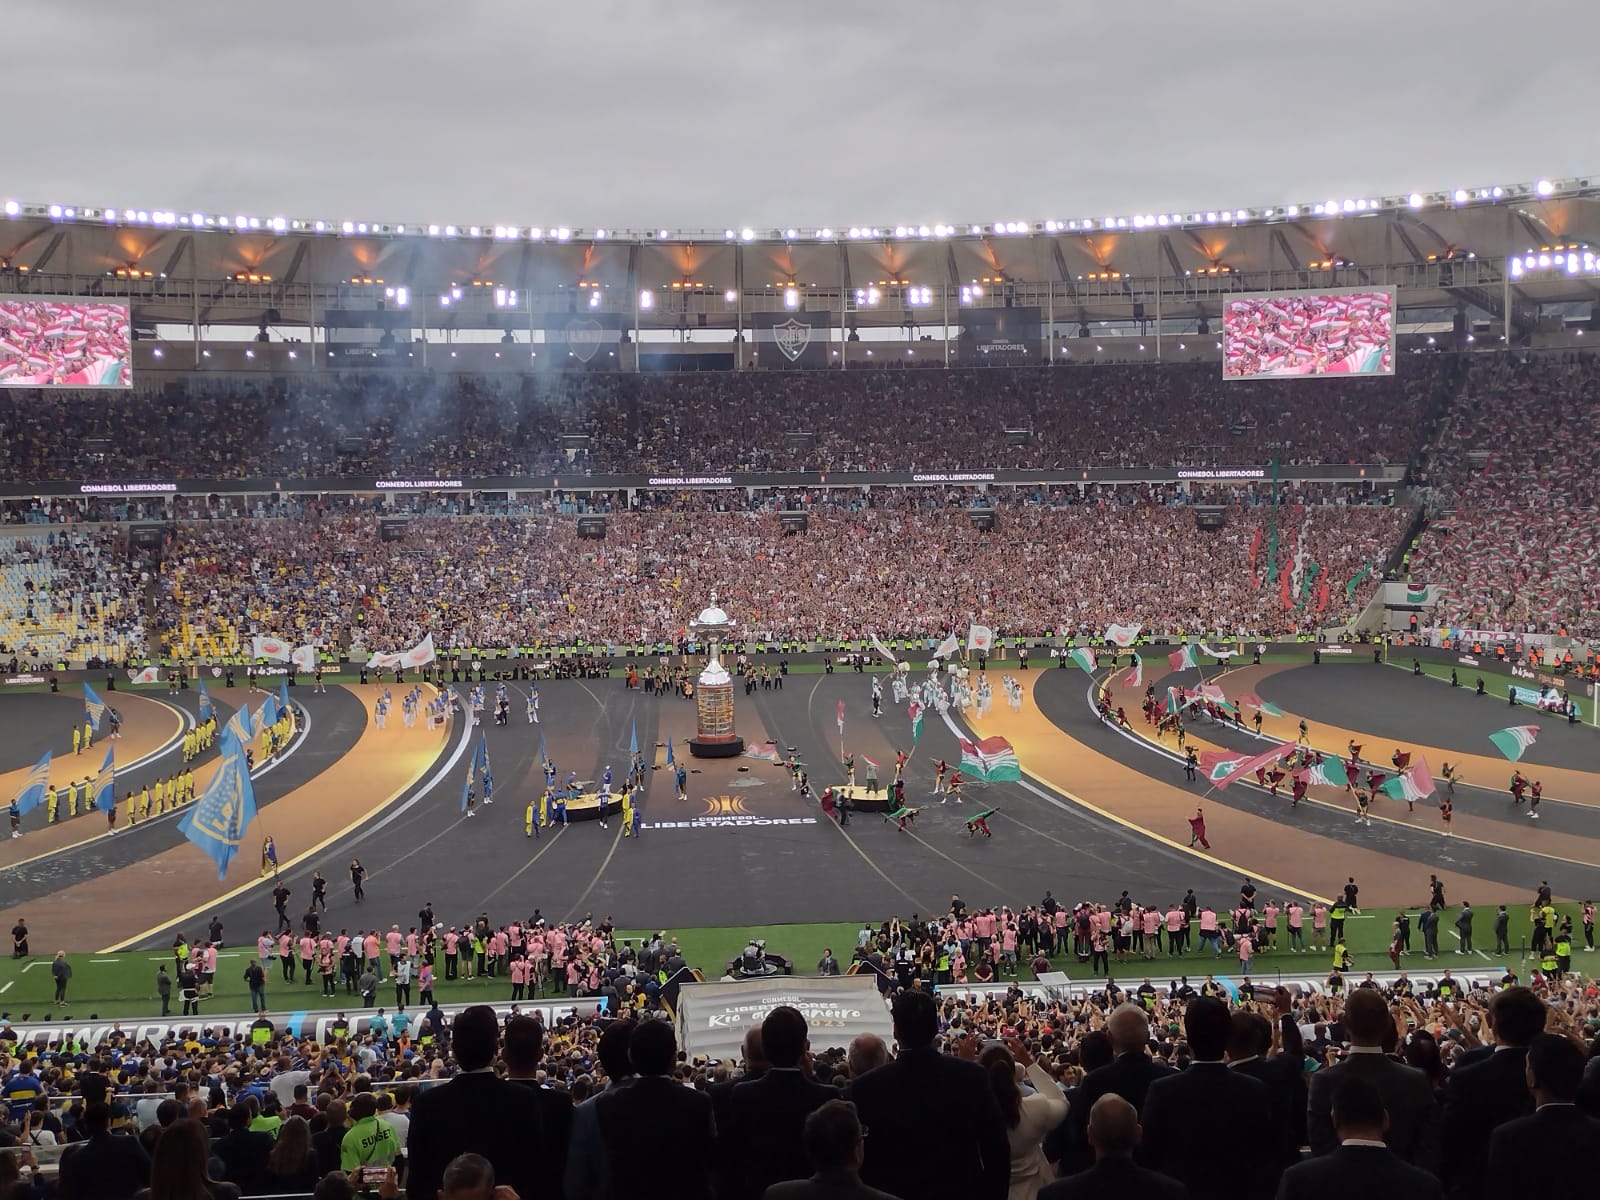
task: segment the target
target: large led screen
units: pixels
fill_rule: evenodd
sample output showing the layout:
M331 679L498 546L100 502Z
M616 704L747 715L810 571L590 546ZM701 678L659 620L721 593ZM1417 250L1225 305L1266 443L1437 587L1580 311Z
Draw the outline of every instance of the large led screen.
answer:
M132 387L130 308L125 304L99 301L11 296L0 298L0 387L40 387L87 388Z
M1242 296L1227 300L1224 312L1224 378L1239 379L1333 375L1392 375L1394 371L1394 291L1380 288Z

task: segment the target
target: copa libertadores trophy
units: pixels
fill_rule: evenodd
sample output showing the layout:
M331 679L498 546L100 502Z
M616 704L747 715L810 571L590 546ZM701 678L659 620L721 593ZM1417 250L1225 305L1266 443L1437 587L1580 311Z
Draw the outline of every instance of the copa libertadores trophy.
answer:
M733 683L732 678L720 659L721 643L733 630L735 624L724 610L717 605L717 597L713 591L710 606L700 612L690 626L697 638L708 645L708 659L697 680L697 735L690 743L691 755L704 758L738 757L744 750L744 740L735 733Z

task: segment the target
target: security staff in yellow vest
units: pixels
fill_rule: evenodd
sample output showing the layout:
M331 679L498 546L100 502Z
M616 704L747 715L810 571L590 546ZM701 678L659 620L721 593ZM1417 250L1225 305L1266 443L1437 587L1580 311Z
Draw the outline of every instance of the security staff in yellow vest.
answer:
M1559 974L1563 976L1570 971L1572 949L1570 932L1564 929L1555 937L1554 950Z
M274 1026L263 1011L250 1027L250 1039L252 1046L264 1046L272 1040L275 1030Z

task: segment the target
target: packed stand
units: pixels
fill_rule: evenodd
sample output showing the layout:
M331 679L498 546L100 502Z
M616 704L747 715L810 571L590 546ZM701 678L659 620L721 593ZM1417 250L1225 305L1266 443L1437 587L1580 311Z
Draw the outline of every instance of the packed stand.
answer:
M925 1199L1060 1200L1085 1195L1304 1200L1340 1194L1487 1200L1532 1177L1555 1195L1581 1194L1590 1165L1581 1150L1600 1134L1600 991L1559 969L1474 983L1428 968L1426 981L1341 974L1337 905L1320 913L1262 896L1247 879L1226 916L1190 895L1169 906L1142 907L1126 893L1110 904L969 907L957 896L941 916L864 925L852 957L879 985L892 1014L894 1047L869 1033L827 1050L797 1009L779 1005L746 1030L739 1062L686 1058L660 1004L684 959L662 934L637 947L617 942L608 922L548 927L537 915L500 926L484 916L449 930L471 941L364 941L360 969L397 993L392 1014L362 995L363 1020L332 1018L322 1039L288 1033L263 1010L250 1028L226 1037L194 1018L154 1043L117 1030L100 1045L19 1043L9 1025L0 1029L9 1152L0 1155L0 1197L78 1200L184 1200L275 1194L347 1198L356 1191L475 1200L546 1196L624 1198L644 1185L683 1200ZM479 1005L447 1018L425 990L410 1007L411 967L503 975L515 1002L529 961L581 963L569 991L608 1001L575 1000L549 1021ZM1284 989L1229 971L1230 984L1175 975L1222 927L1238 943L1294 932L1340 958L1322 990ZM1025 986L961 988L968 958L1000 975L1030 975L1063 954L1116 956L1106 981L1065 996ZM201 987L185 946L178 960L185 995ZM282 955L286 987L304 966L292 943ZM654 997L627 1000L639 979L658 984ZM841 970L830 953L818 971Z
M1110 621L1134 621L1159 630L1273 636L1343 623L1364 605L1378 576L1345 585L1390 553L1404 526L1403 510L1370 504L1231 506L1223 531L1199 532L1192 510L1124 495L1069 506L1001 499L997 531L974 530L965 498L873 493L854 504L839 496L810 506L808 532L786 536L776 509L612 513L604 541L579 540L576 520L562 516L412 520L402 540L384 542L373 517L336 512L303 521L183 523L161 567L157 625L167 652L207 658L234 653L253 634L371 649L409 646L431 631L439 647L654 643L677 641L715 590L751 638L835 639L863 634L925 636L980 621L1009 636L1103 629Z
M1398 379L1224 382L1211 364L958 371L732 372L659 375L551 373L503 380L447 375L344 375L284 382L199 378L128 393L0 395L0 471L13 480L271 479L538 475L570 470L633 474L649 471L809 470L1256 464L1276 456L1289 463L1407 462L1433 414L1448 397L1457 368L1451 357L1410 358ZM1008 445L1006 429L1030 430L1029 444ZM568 453L561 435L585 435L588 445ZM787 446L791 431L815 435L811 445Z
M1600 357L1585 355L1520 360L1508 355L1475 360L1460 398L1426 455L1426 471L1438 507L1446 511L1422 535L1410 566L1416 580L1445 588L1436 623L1451 627L1549 633L1562 632L1590 641L1600 638L1600 486L1593 447L1600 444Z

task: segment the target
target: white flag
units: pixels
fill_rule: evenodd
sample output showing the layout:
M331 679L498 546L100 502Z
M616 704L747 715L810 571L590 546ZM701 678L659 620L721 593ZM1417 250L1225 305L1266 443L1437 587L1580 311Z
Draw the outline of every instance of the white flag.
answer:
M1126 648L1134 642L1142 628L1141 624L1124 625L1113 623L1106 628L1105 637L1107 641L1121 648Z
M886 659L889 663L899 665L893 653L879 638L875 633L869 633L870 641L875 650Z
M366 664L367 669L392 669L402 665L403 656L396 653L374 652L369 658Z
M311 672L315 670L317 661L316 650L313 645L308 644L295 649L291 656L291 663L298 671Z
M130 681L137 684L160 682L162 677L160 668L156 666L150 666L137 671L129 670Z
M266 659L288 663L291 659L291 649L283 640L269 636L256 636L251 639L251 657L257 659Z
M934 651L934 659L946 659L956 654L959 649L959 640L953 632L941 642Z
M408 667L419 667L435 660L435 651L431 631L415 646L403 653L403 664Z
M977 624L970 624L966 641L968 651L986 654L991 650L994 640L994 631L988 626Z

